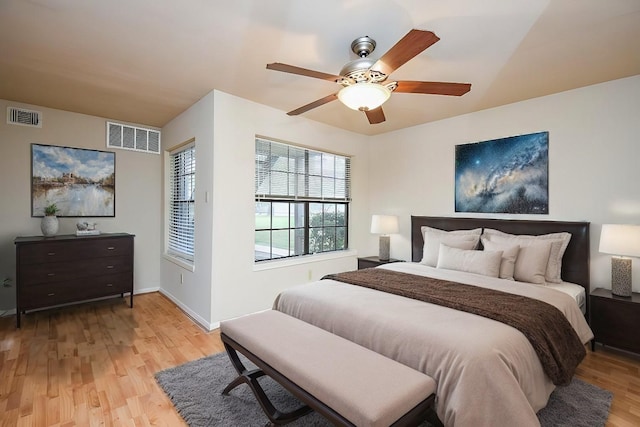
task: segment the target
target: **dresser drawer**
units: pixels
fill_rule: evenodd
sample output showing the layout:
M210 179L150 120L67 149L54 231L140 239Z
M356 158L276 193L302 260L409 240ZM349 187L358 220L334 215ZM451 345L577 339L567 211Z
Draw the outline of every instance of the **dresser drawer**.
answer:
M133 240L128 238L103 238L97 239L86 237L86 240L74 241L56 241L34 244L25 244L20 246L18 254L19 258L18 262L22 265L46 263L54 263L64 261L73 261L97 257L130 256L133 254Z
M121 256L113 257L94 258L81 260L52 263L35 264L21 272L21 286L26 287L42 283L51 283L80 278L105 275L131 271L133 268L131 257Z
M78 279L61 282L35 285L27 287L23 287L18 290L21 303L21 309L25 310L60 304L94 298L119 294L132 291L133 285L132 277L131 273L122 273L120 274L112 274L84 279Z

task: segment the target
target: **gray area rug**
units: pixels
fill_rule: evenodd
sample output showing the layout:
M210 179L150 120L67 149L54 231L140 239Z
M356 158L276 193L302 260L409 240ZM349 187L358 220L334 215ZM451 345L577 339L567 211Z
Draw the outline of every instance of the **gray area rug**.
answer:
M227 396L222 396L221 391L236 377L236 373L225 353L219 353L156 373L156 380L167 394L184 420L192 427L220 426L225 427L250 426L262 427L268 421L247 384L240 385ZM539 411L538 416L543 427L589 427L604 426L607 419L613 393L574 378L569 386L557 388L553 393L546 408ZM266 376L259 380L275 407L282 411L292 410L299 406L299 402L278 384ZM327 427L331 425L319 415L312 413L290 424L290 426ZM254 365L242 358L248 368Z

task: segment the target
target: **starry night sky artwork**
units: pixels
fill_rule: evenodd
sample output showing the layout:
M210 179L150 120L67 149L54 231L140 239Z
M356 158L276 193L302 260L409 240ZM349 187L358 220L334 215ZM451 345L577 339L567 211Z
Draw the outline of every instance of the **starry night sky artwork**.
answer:
M526 214L548 214L548 131L455 146L455 212Z

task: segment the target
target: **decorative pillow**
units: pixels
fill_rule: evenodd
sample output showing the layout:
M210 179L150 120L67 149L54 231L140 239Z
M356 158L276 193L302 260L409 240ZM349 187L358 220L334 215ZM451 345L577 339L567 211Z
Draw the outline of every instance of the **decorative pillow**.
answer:
M540 241L547 241L551 242L551 246L549 258L547 264L545 275L545 281L552 283L562 283L561 276L562 258L571 238L571 234L566 232L554 233L536 236L530 235L514 235L502 232L498 230L490 229L485 229L483 235L489 240L497 242L505 242L522 247L530 245Z
M481 239L485 251L502 251L502 257L500 267L500 272L499 277L503 279L514 280L514 276L515 264L520 248L519 246L513 246L509 244L500 243L491 241L482 236Z
M540 241L529 244L525 246L520 246L519 252L515 262L514 273L514 279L518 281L544 285L548 261L552 243L549 241L540 240Z
M461 230L447 231L422 225L421 230L424 242L423 251L423 256L421 263L434 267L436 266L438 257L440 243L444 243L449 246L464 249L476 249L478 245L482 231L481 228L466 230ZM471 246L469 242L473 243Z
M502 255L502 251L488 251L466 250L450 247L444 244L440 244L437 264L437 268L462 271L479 274L492 277L498 277L499 275Z

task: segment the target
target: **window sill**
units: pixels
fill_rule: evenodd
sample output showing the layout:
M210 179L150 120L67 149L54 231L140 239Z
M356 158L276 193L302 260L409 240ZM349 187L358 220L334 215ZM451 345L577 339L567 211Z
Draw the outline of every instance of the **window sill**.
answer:
M280 259L258 262L254 262L253 271L260 271L286 267L330 260L357 256L357 250L347 250L345 251L333 252L327 253L308 255L292 258Z
M164 255L163 253L163 258L185 269L186 270L193 272L195 271L195 266L193 262L180 258L165 253Z

